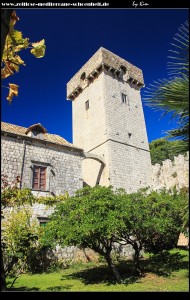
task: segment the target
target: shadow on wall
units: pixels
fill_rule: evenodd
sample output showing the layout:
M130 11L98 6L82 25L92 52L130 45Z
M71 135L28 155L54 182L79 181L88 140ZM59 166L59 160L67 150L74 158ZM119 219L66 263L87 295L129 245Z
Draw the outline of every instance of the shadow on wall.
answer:
M103 185L109 185L109 183L106 183L104 179L105 164L99 160L90 157L86 157L83 161L82 166L82 174L84 183L83 186L92 186L92 187L100 184Z

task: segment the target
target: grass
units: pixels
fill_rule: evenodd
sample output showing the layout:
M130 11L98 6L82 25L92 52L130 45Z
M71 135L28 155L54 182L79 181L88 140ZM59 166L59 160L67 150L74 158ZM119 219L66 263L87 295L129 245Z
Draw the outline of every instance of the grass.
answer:
M24 274L16 281L14 286L10 291L35 291L58 292L78 291L101 292L107 291L128 292L157 292L189 292L189 281L188 262L189 254L188 250L174 250L165 254L165 260L163 263L161 255L153 256L141 260L141 265L143 269L143 275L139 276L135 274L132 261L126 260L122 260L116 264L123 280L123 284L116 284L106 264L104 263L89 263L83 264L81 263L75 264L68 268L54 272L32 275L28 274Z

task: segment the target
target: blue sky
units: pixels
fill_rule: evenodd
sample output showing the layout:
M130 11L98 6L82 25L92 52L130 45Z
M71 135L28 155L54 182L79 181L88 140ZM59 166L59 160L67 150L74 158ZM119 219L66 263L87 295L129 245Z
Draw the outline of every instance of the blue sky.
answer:
M72 103L66 100L66 84L71 78L94 53L102 46L130 62L143 70L146 87L156 79L167 77L166 65L171 47L172 38L180 25L188 19L188 9L116 9L17 9L16 12L20 19L16 25L16 29L22 31L24 37L29 37L31 42L36 42L44 38L46 43L46 54L44 58L38 60L27 50L19 53L27 66L21 66L19 73L2 81L2 86L8 86L8 82L20 85L18 97L14 97L10 106L6 99L8 89L2 88L1 117L2 121L27 127L35 123L41 123L49 133L59 134L72 143ZM160 118L161 114L143 105L149 142L153 140L165 136L164 131L177 127L175 122L171 122L169 117ZM141 89L142 97L145 89Z

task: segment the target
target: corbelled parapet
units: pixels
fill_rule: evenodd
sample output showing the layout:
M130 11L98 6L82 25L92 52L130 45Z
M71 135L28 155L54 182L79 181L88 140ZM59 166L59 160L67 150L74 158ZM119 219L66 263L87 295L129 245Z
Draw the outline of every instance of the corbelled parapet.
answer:
M143 75L141 70L127 61L116 55L110 51L102 47L83 65L83 66L71 79L67 84L67 99L73 100L81 93L83 89L91 83L94 79L98 77L100 73L104 70L113 74L118 77L122 78L123 75L125 75L126 80L131 83L139 87L145 86L144 85Z

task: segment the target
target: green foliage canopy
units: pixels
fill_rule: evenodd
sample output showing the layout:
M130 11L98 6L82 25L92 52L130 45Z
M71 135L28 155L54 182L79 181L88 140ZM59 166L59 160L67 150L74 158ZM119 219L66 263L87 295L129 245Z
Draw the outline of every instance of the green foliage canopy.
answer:
M106 260L115 277L117 282L121 282L120 276L114 266L110 256L114 240L114 235L120 226L121 220L119 218L116 197L111 187L106 188L106 187L97 186L93 188L87 187L78 191L75 197L68 198L62 203L58 205L56 210L52 217L52 221L47 224L46 229L45 242L54 246L58 243L62 246L76 245L77 246L88 247L103 256Z
M75 197L67 198L64 203L58 204L49 224L45 227L44 243L53 247L57 244L64 246L76 245L77 246L88 247L100 254L105 258L114 275L116 271L111 260L111 253L115 241L121 244L131 244L135 252L135 265L139 271L139 254L143 247L149 251L156 253L176 246L179 233L182 229L182 222L181 213L187 196L186 191L185 193L173 191L173 194L165 191L160 192L143 190L132 194L127 194L124 190L120 189L115 191L110 187L95 186L94 188L88 187L78 191ZM115 277L119 283L117 275Z
M150 149L151 161L153 165L157 163L161 164L163 160L169 159L172 161L174 160L174 156L178 156L180 154L185 154L186 152L182 149L183 145L183 141L178 140L176 141L169 141L163 138L158 139L154 140L149 144Z

